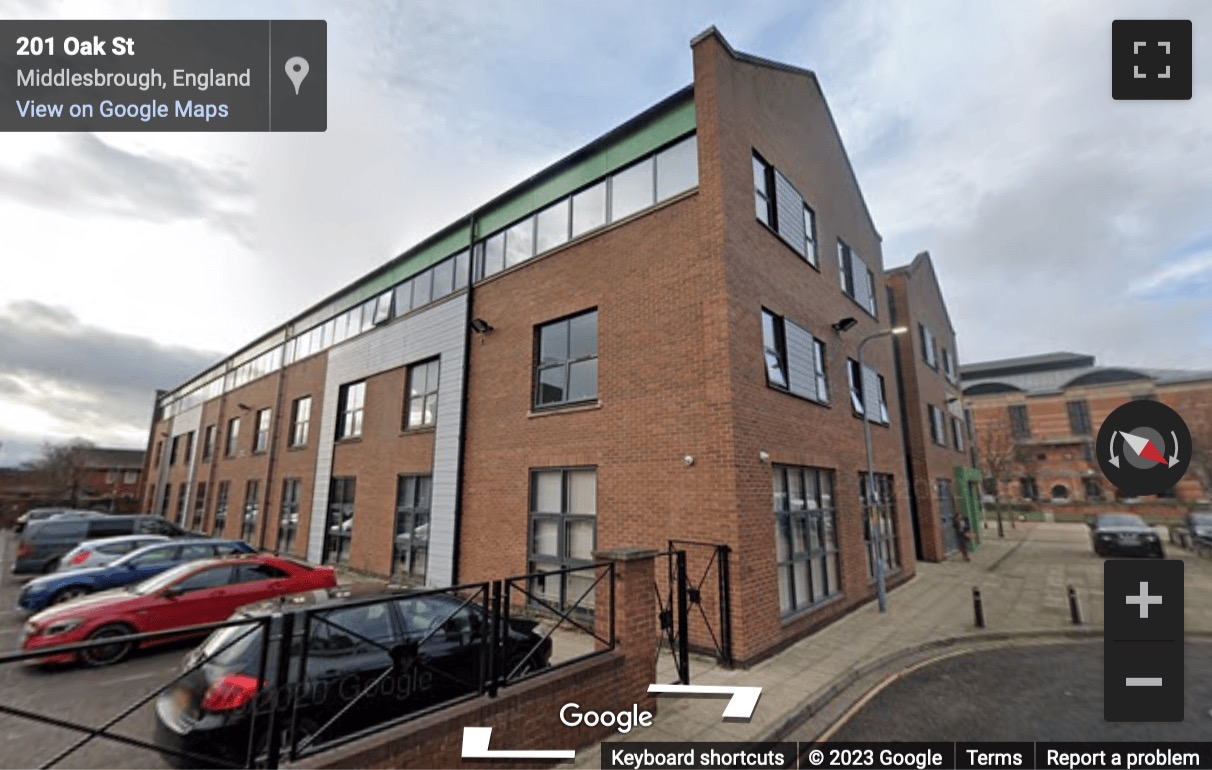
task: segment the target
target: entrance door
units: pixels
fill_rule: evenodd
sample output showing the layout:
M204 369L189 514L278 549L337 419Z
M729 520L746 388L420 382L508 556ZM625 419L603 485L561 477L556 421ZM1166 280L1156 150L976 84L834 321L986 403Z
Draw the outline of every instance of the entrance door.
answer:
M958 551L958 544L955 526L955 519L956 515L950 480L936 480L936 489L940 522L942 529L944 549L945 553L950 554Z

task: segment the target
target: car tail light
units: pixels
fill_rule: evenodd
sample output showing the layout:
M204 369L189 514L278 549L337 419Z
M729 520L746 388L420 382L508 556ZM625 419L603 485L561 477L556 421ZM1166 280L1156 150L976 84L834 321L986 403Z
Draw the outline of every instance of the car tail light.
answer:
M17 558L24 558L32 554L33 549L30 543L26 541L20 541L17 553Z
M245 705L253 699L259 690L259 683L255 677L243 674L232 674L225 677L211 686L207 691L201 703L201 708L206 711L217 712L236 709Z
M69 562L70 565L78 565L86 561L91 555L91 551L82 551L71 558Z

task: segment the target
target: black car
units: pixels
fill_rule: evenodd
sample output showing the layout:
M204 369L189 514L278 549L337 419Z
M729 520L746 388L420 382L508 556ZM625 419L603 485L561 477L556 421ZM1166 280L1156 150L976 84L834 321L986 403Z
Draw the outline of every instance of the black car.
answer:
M1185 518L1185 524L1192 537L1207 541L1212 542L1212 511L1204 510L1192 511L1187 514Z
M1094 551L1098 556L1119 555L1143 555L1164 558L1164 550L1157 532L1139 516L1134 514L1108 513L1096 515L1089 523Z
M99 514L77 517L70 514L60 514L52 517L30 521L18 537L17 553L12 570L13 574L33 574L54 572L61 558L83 541L132 534L151 534L179 537L193 536L175 524L160 517L142 514L122 515Z
M185 658L183 669L190 672L159 696L156 706L156 744L172 750L201 755L195 762L165 753L166 760L178 766L209 766L204 756L242 764L252 731L256 752L264 752L267 746L269 693L273 690L284 615L292 615L293 628L287 689L294 697L279 698L279 729L288 748L292 720L299 741L322 743L479 690L488 621L479 605L450 594L392 590L377 586L340 586L247 606L237 611L231 618L262 622L217 630ZM517 676L550 666L551 640L535 633L536 621L511 618L504 656L507 673ZM265 623L271 628L264 686L258 686ZM309 632L303 640L305 617Z

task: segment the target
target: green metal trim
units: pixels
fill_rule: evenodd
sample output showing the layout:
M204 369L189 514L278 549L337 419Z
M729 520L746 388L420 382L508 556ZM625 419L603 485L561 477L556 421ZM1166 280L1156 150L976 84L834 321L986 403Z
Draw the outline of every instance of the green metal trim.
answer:
M977 468L965 466L954 466L954 478L961 511L967 517L973 537L972 546L974 551L979 547L981 530L983 526L983 513L979 497L979 486L983 478L982 472ZM974 496L971 482L975 482L978 491Z

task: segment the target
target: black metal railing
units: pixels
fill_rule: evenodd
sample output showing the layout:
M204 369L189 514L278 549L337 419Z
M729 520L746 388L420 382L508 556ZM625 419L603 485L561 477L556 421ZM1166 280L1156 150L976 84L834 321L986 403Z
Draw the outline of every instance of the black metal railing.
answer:
M277 767L283 759L293 762L480 695L495 697L501 688L614 649L615 574L612 562L541 573L548 578L586 577L584 591L557 604L531 589L537 574L428 590L400 590L315 606L283 600L271 614L151 633L136 633L0 656L0 667L123 644L133 649L165 639L206 635L225 628L242 628L220 642L216 639L190 653L177 673L96 726L7 704L0 692L0 713L79 734L67 745L40 765L55 768L97 739L157 752L176 764L215 767ZM118 724L253 634L258 634L254 656L240 658L256 681L256 694L247 705L247 735L238 730L240 750L232 757L185 751L115 729ZM393 611L385 607L388 631L381 635L347 619L350 611L394 602L409 602ZM341 656L363 655L364 665L353 679L325 662ZM595 606L599 586L607 586L608 607ZM421 625L421 614L407 614L424 604L428 615ZM573 650L554 650L557 637Z

